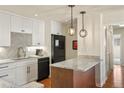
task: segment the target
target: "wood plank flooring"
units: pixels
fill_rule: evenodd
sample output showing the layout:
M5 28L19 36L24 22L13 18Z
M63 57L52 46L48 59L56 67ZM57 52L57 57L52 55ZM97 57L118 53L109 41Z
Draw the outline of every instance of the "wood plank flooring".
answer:
M104 88L124 88L124 66L115 65L113 71L111 71L109 76L108 79L103 87ZM51 79L49 78L41 81L40 82L45 85L45 88L51 88Z
M115 64L113 71L111 71L107 81L106 82L104 86L104 88L124 88L124 66L116 65Z
M52 79L49 78L45 79L41 81L39 82L43 84L44 84L45 88L51 88L51 80Z

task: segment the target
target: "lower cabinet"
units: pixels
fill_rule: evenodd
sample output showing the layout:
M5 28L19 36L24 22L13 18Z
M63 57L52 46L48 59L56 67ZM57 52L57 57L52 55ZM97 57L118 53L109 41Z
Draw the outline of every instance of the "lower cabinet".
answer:
M8 83L13 84L15 85L16 81L15 83L15 69L10 69L6 70L1 70L0 73L0 79L1 79L8 82Z
M36 63L34 64L29 64L27 67L27 74L28 82L32 81L37 80L38 76L38 67Z
M33 64L28 64L21 66L16 69L16 84L19 85L23 85L27 83L32 81L37 80L37 64L35 63Z
M22 66L17 68L16 69L16 84L18 85L22 85L28 82L26 81L28 80L27 77L27 66Z
M21 86L29 82L34 81L38 79L38 60L34 58L32 58L28 59L16 60L18 61L14 63L4 64L0 65L0 79L1 79L8 82L9 83L16 86Z

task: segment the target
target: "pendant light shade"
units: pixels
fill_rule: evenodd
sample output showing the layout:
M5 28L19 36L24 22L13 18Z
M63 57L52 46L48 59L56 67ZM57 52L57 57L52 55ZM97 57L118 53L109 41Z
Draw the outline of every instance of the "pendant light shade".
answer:
M82 38L86 37L88 33L87 32L87 31L84 27L84 15L86 12L85 11L81 11L80 14L82 14L82 28L79 33L80 37L82 37Z
M76 5L69 5L67 6L71 8L71 25L68 31L69 35L72 36L75 34L75 30L73 26L73 7Z

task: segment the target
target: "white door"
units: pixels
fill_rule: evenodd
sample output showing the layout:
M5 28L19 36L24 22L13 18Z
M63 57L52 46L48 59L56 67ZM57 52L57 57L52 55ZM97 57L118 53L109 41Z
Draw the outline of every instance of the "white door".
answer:
M18 67L16 69L16 84L18 85L22 85L27 83L28 82L27 73L28 73L27 70L27 65L22 66Z
M6 14L0 13L0 46L10 46L10 24L11 16Z
M23 33L21 32L23 32L22 25L23 22L21 21L23 21L22 18L23 17L17 16L12 16L11 19L11 24L12 28L11 26L11 32Z
M38 72L38 67L37 63L33 64L30 64L26 67L28 67L28 74L27 79L28 77L28 82L30 82L36 80L37 80L38 76L37 78Z
M37 20L33 20L33 29L32 40L32 44L35 45L40 45L39 38L39 21Z
M32 39L32 43L33 45L44 46L44 42L45 36L44 38L45 34L44 30L45 32L44 27L45 25L43 21L35 20L33 20L33 33L32 37L33 35Z
M24 31L24 33L28 33L32 34L33 28L33 24L32 20L27 18L23 18L22 21L23 19L22 28Z

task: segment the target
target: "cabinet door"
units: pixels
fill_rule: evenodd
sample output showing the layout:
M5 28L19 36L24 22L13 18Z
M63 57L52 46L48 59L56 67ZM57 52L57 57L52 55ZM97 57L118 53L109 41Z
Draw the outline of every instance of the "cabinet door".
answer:
M1 79L11 84L15 84L15 69L12 69L8 70L1 70L0 73L0 79Z
M13 32L22 33L32 33L32 26L33 24L31 19L20 16L12 16L11 18L12 22L11 20L12 27L11 31Z
M21 66L16 68L16 84L18 85L22 85L27 83L28 82L27 73L28 73L27 70L27 66L25 65L26 66Z
M44 21L40 21L39 28L39 41L41 46L44 46L45 44L45 25Z
M0 46L10 46L10 21L11 17L10 19L11 16L6 14L0 13Z
M28 74L27 79L28 77L28 82L30 82L36 80L37 80L38 76L38 67L37 63L33 64L30 64L26 67L28 67Z
M33 20L33 29L32 40L32 44L35 45L40 45L39 38L39 21L35 20Z
M12 27L11 32L23 33L21 32L23 32L22 25L22 20L23 22L22 17L18 16L12 16L11 19L11 25Z
M32 20L27 18L23 18L22 29L23 31L24 29L24 33L30 33L31 34L33 29L32 25L33 27L33 23Z
M33 45L44 46L44 40L45 36L44 38L45 35L44 32L45 34L44 30L45 32L44 27L44 22L43 21L35 20L33 22L33 34L32 43Z

